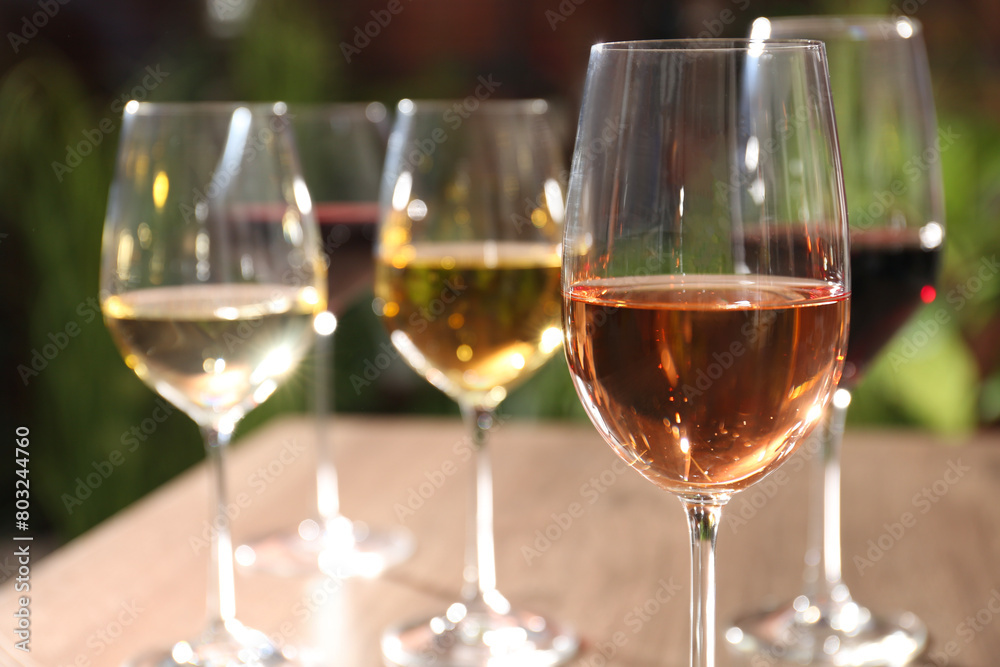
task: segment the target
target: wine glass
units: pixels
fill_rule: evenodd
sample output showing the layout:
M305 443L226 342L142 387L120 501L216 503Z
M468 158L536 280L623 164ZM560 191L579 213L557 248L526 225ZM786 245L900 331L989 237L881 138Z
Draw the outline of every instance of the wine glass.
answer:
M334 333L338 318L367 290L372 288L374 269L372 252L378 216L378 193L388 131L386 108L376 102L297 106L290 108L304 179L313 200L313 208L327 260L328 311L319 317L314 355L315 402L317 449L317 515L301 520L293 529L265 535L237 548L236 559L243 566L280 575L296 575L320 572L339 577L358 575L372 577L411 556L415 545L411 533L402 527L374 528L341 514L337 472L331 449L329 419L333 398L329 392Z
M912 612L878 616L854 601L842 577L840 533L840 451L847 406L864 369L922 302L932 301L944 228L943 196L939 163L923 157L935 147L936 123L926 55L918 22L912 18L855 17L758 18L752 29L753 37L799 37L823 40L827 47L850 221L852 279L851 330L844 371L829 414L820 452L813 458L803 593L784 606L743 617L727 633L727 640L740 651L779 654L801 662L864 666L903 664L920 652L927 642L927 630Z
M678 496L688 517L692 544L691 667L710 667L715 661L715 543L722 510L733 494L752 485L779 466L818 420L835 389L846 345L849 295L847 221L824 49L820 41L670 40L597 44L591 52L568 194L563 272L565 350L576 390L595 427L618 455L654 484Z
M471 111L466 103L400 101L383 176L380 228L376 248L376 308L390 333L390 339L410 366L458 403L468 428L475 453L475 491L469 513L475 525L468 538L463 597L440 615L387 630L382 639L383 655L392 663L405 666L427 664L465 666L499 664L557 665L569 659L578 648L577 638L539 615L514 610L496 586L491 465L486 442L496 407L512 388L547 361L561 344L559 284L561 231L564 214L561 153L544 100L481 102Z
M373 285L374 267L372 252L378 219L378 194L391 122L384 104L373 102L293 106L291 110L303 174L314 201L314 208L328 262L328 309L338 318Z
M212 502L212 561L208 601L208 627L200 637L178 642L166 651L141 657L131 665L198 665L211 667L282 664L282 655L264 634L242 625L236 618L232 542L226 500L223 455L235 427L245 413L267 398L294 370L313 342L314 317L326 307L325 271L308 191L300 174L285 104L154 104L131 101L126 105L115 173L109 195L103 239L101 274L101 305L107 326L126 363L140 379L192 418L202 430L214 491Z

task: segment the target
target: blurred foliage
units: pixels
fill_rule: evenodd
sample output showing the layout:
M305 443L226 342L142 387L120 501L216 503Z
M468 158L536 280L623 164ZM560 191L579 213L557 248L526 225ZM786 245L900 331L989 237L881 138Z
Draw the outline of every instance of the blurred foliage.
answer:
M304 103L326 101L340 98L342 85L339 69L343 61L334 44L324 32L322 26L311 18L308 6L300 2L260 1L245 28L233 45L232 80L235 91L234 98L253 101L282 100Z
M183 469L199 457L195 427L175 411L160 424L150 418L154 411L153 395L127 371L104 328L97 301L98 266L104 210L118 123L117 114L91 103L72 70L59 56L31 58L10 70L0 85L0 156L7 167L0 185L5 228L12 232L2 247L5 269L19 262L17 274L4 270L6 283L19 293L24 311L11 316L27 323L27 344L9 357L14 389L31 397L17 421L31 428L32 509L45 514L64 537L79 533ZM67 165L68 173L54 170L54 163ZM145 419L151 435L140 431ZM133 425L140 429L138 437L130 433Z
M853 395L847 423L925 428L956 439L971 430L1000 423L1000 266L993 264L1000 251L1000 227L993 224L1000 213L1000 127L994 107L1000 79L996 70L982 52L985 36L996 29L981 29L997 11L984 4L960 3L948 5L878 0L825 0L821 5L821 14L905 14L924 22L940 132L943 137L940 157L944 181L946 228L944 259L935 301L922 308L880 354ZM776 14L803 13L794 4L782 2Z
M945 185L947 231L943 267L934 302L923 307L885 349L856 392L849 416L850 423L874 423L914 426L957 435L1000 420L1000 377L998 335L1000 296L1000 228L992 223L1000 213L1000 128L994 118L980 118L969 112L959 113L940 104L939 127L955 140L940 152Z

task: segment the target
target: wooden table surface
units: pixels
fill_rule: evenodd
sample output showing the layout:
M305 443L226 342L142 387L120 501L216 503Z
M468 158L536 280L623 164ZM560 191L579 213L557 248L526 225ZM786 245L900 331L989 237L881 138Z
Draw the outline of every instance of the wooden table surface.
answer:
M678 501L623 466L589 425L506 421L494 430L498 587L515 606L539 612L574 628L585 641L576 665L687 666L689 551L685 522ZM979 435L961 443L944 444L923 433L848 431L844 454L843 569L855 598L876 610L913 610L929 625L933 643L927 665L986 666L996 664L1000 646L1000 558L1000 435ZM238 616L247 623L322 657L315 664L374 667L382 664L377 641L384 626L441 611L459 595L469 477L464 431L457 419L339 417L331 421L345 514L375 526L404 524L418 538L412 559L373 580L291 579L240 571L237 582ZM7 626L0 647L22 665L52 667L115 665L141 651L196 634L203 622L208 552L208 479L200 465L31 567L31 653L14 650L12 614L17 604L11 581L4 586L0 600ZM787 473L736 497L727 509L719 537L718 578L719 664L738 664L720 644L726 621L739 613L788 600L799 592L803 556L806 496L804 466L788 462ZM313 469L315 422L305 416L278 420L233 446L229 462L230 497L242 496L233 527L236 542L291 525L311 514L315 485ZM915 518L908 527L895 526L907 511Z

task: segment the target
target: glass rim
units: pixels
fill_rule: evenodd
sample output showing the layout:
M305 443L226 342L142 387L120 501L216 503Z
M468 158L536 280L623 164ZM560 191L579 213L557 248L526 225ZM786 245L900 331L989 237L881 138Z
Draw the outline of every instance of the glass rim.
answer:
M265 114L279 116L288 115L289 105L282 101L260 102L234 101L180 101L158 102L131 100L124 105L123 115L128 116L154 116L159 115L186 116L208 115L226 113L230 114L240 108L245 108L255 114Z
M475 109L463 108L470 113L484 113L488 115L518 112L525 113L529 115L543 115L551 110L553 103L543 98L494 99L480 99L473 94L464 98L448 99L423 99L403 98L394 106L397 113L403 116L413 116L419 111L435 111L446 112L453 109L462 108L470 97L478 103Z
M662 52L722 52L743 53L755 48L769 51L782 50L823 50L824 46L823 41L816 39L788 38L748 38L691 38L621 41L596 43L592 47L592 51L639 51Z
M339 118L343 117L352 118L357 117L366 119L370 122L380 122L373 121L370 114L374 112L381 112L383 120L388 117L391 108L381 101L371 100L372 101L287 103L287 114L294 118L302 116L309 118L318 117Z
M763 16L754 21L765 19L772 25L779 24L786 27L828 33L830 37L860 37L868 38L874 35L883 40L909 39L923 34L923 24L916 18L904 15L854 14L832 15L804 15L769 17ZM898 27L901 23L909 26L912 32L908 35L903 35ZM813 35L810 39L823 39ZM888 25L891 29L885 30Z

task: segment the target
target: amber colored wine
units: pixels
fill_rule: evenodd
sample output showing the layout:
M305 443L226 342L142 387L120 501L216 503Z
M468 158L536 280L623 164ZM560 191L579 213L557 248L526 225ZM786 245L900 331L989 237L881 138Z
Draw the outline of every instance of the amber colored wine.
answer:
M128 366L146 383L201 424L210 423L236 408L248 409L266 398L276 387L276 381L293 369L307 352L312 341L312 318L324 306L321 295L315 289L263 284L205 284L142 289L107 298L101 305L107 325Z
M561 344L560 248L553 244L505 242L406 245L376 260L376 297L391 338L409 364L440 389L459 401L474 405L493 405L501 400L508 389L543 364Z
M607 441L628 461L653 482L677 494L722 493L743 489L771 469L820 416L838 380L847 340L848 298L835 285L798 278L735 276L659 276L595 280L574 285L566 296L567 356L573 378L587 412Z

